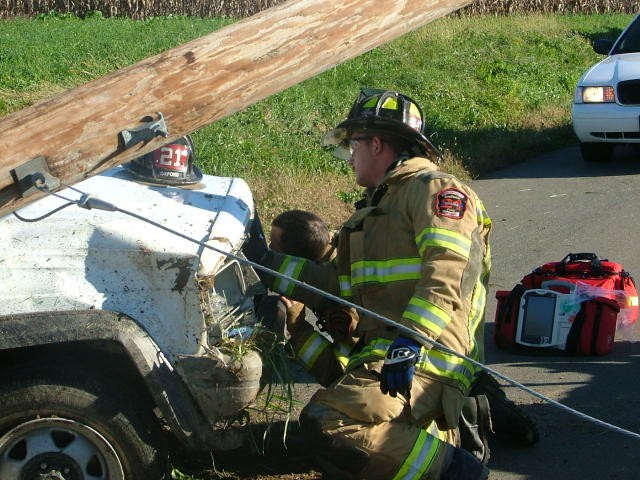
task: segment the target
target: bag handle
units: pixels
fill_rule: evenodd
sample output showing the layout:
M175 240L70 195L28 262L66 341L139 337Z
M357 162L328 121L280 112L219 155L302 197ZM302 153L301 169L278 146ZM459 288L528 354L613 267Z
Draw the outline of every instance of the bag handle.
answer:
M570 253L563 258L559 263L559 271L564 272L565 270L565 266L570 263L586 262L590 263L591 270L594 274L598 275L602 274L602 261L598 255L594 253L587 253L583 252L581 253Z

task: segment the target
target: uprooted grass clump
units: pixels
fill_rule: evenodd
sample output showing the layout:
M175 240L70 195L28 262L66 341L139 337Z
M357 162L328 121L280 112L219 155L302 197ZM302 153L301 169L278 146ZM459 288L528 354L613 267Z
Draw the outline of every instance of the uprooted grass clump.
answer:
M287 427L296 409L302 405L295 399L294 386L295 381L292 366L294 359L293 353L287 345L279 339L275 333L261 326L256 326L247 337L239 336L223 339L218 346L221 352L229 356L232 361L239 360L250 351L256 351L260 353L263 363L262 390L255 402L246 409L246 417L254 425L252 437L254 450L259 453L264 452L266 444L271 440L273 435L282 435L282 442L286 442Z

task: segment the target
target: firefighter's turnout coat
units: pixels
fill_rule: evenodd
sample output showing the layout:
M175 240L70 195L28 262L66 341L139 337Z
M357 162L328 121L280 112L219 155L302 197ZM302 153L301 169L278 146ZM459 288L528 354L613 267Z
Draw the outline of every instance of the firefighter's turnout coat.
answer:
M483 337L484 313L490 264L489 235L491 222L475 192L453 176L438 171L434 163L424 158L415 157L402 160L385 177L379 187L368 192L366 200L344 224L337 237L337 254L331 262L318 263L300 258L269 252L265 264L282 273L336 295L417 331L453 350L479 361L483 360ZM398 333L397 329L383 325L377 319L361 315L354 336L361 340L342 362L346 367L346 376L312 400L350 418L361 417L354 434L326 426L325 432L344 434L375 457L375 441L362 436L362 423L371 420L379 427L380 421L391 420L395 410L399 416L407 400L395 408L391 403L400 401L363 388L375 383L385 354ZM436 348L423 347L415 379L410 401L414 422L426 427L436 419L441 430L456 428L462 397L468 393L480 369L465 360ZM365 478L423 478L418 474L406 476L402 472L429 472L443 462L444 454L437 454L439 441L424 431L409 436L405 430L398 438L399 442L412 442L406 448L407 456L389 470L378 465ZM331 358L325 351L332 346L328 339L306 327L292 342L297 354L310 369L319 358ZM315 309L322 309L323 299L285 279L274 278L270 287L275 291L303 302ZM370 419L352 410L355 402L352 393L344 393L350 386L355 390L367 391L367 404L378 401L386 404L383 417L373 412ZM438 395L424 395L437 383ZM380 431L388 442L392 433ZM347 406L340 396L349 398Z

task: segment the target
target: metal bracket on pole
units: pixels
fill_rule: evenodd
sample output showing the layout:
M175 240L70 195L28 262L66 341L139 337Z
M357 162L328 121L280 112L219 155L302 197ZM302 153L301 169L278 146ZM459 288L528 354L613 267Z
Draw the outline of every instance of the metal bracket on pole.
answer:
M39 156L11 170L11 173L16 183L22 197L26 197L38 192L43 191L54 190L60 186L60 182L58 178L51 175L45 157Z
M154 120L149 116L143 118L144 124L138 127L128 130L124 130L119 133L122 144L126 149L140 142L147 141L159 136L166 137L168 136L168 132L162 112L157 112L158 119Z

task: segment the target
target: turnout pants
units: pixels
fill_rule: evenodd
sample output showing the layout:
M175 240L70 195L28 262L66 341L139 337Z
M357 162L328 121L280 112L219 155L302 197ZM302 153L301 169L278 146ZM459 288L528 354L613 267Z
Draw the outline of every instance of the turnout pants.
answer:
M395 398L380 392L379 374L383 361L369 362L348 372L327 389L317 391L303 411L300 418L304 433L314 450L325 473L334 474L335 478L377 480L407 480L438 479L449 463L454 447L459 445L459 437L456 429L464 397L458 389L416 372L409 400L400 395Z

